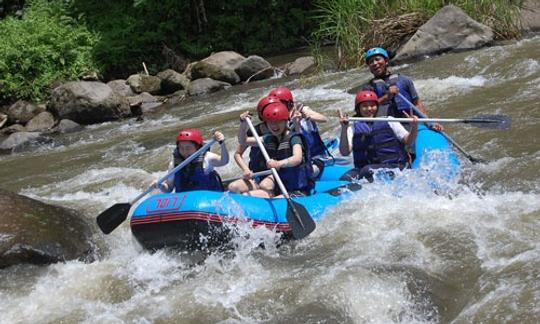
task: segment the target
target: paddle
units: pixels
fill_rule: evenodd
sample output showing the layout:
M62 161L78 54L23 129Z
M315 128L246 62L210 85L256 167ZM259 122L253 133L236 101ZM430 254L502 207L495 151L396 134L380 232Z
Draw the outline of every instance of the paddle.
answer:
M420 123L429 123L433 122L444 123L461 123L470 124L482 128L505 129L510 128L511 124L511 119L509 116L501 115L481 115L471 118L462 119L458 119L430 118L425 118L417 120ZM395 118L377 117L373 118L365 117L349 117L349 120L358 121L375 121L398 122L406 122L410 123L414 120L411 118Z
M292 200L289 195L276 169L271 167L271 172L283 195L287 200L287 212L286 217L292 231L292 235L294 239L301 239L308 235L315 229L316 225L314 221L304 206ZM249 117L245 119L266 161L271 160L259 136Z
M148 189L131 201L127 203L119 203L112 206L98 215L96 220L99 227L104 234L109 234L116 228L126 219L130 209L133 204L150 192L156 188L151 185ZM209 149L216 141L214 139L205 144L176 167L172 169L165 175L157 181L157 186L163 182L170 176L183 168L200 155Z
M265 170L257 172L256 172L252 174L252 178L260 177L261 176L265 176L270 174L273 172L270 170ZM230 182L243 178L243 176L238 176L230 178L221 181L225 183Z
M474 157L463 149L460 145L447 135L445 132L441 131L436 131L438 132L443 136L459 150L467 159L473 163L486 163L486 161L482 159L476 158ZM400 93L398 91L397 96L398 96L408 104L420 118L427 118L427 116L423 113L413 104L405 97Z

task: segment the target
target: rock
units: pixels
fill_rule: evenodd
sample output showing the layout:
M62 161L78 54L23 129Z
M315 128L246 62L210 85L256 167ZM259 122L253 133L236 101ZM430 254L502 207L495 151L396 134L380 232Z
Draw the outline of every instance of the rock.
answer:
M251 80L260 80L269 78L273 76L274 72L271 64L263 58L259 56L253 55L246 59L241 62L235 70L236 73L238 74L242 81L247 81L251 76Z
M131 88L127 83L126 80L120 79L116 80L110 81L106 84L110 87L116 92L121 95L127 97L136 95Z
M60 133L68 133L77 131L83 128L82 127L81 125L71 120L67 119L62 119L56 128L56 131Z
M191 70L192 81L193 80L208 78L229 83L230 84L236 84L240 82L240 77L232 69L224 68L202 61L200 61L193 66Z
M231 86L231 84L225 82L219 81L214 80L209 78L202 78L191 82L188 88L188 94L191 96L195 96L218 91Z
M145 112L147 112L160 105L161 105L161 101L157 98L146 92L144 92L136 96L129 97L127 98L131 108L132 114L137 116ZM140 106L140 112L133 107Z
M193 65L191 69L191 79L193 80L201 78L210 78L215 80L222 81L232 84L236 84L240 82L240 78L234 70L246 59L241 55L232 51L223 51L214 54Z
M521 19L523 30L527 32L531 32L540 31L540 1L536 0L527 0L522 6L521 15Z
M2 131L1 132L6 135L9 135L18 132L25 132L26 130L26 128L22 125L18 124L14 124L2 129Z
M187 89L190 81L187 77L171 69L166 70L161 72L156 75L161 79L161 87L164 94L170 94L183 89Z
M452 5L448 5L439 10L432 18L418 29L418 30L404 46L399 49L396 56L393 60L396 62L400 62L431 54L439 54L444 52L465 50L477 48L487 45L493 41L494 34L489 27L475 21L467 15L459 8Z
M115 120L130 115L129 105L126 98L119 95L104 83L98 82L92 82L77 81L64 84L53 90L49 104L49 110L61 119L69 119L81 124L89 124Z
M193 80L193 78L191 74L192 69L195 64L199 62L197 61L196 61L188 64L186 68L182 74L189 80Z
M127 83L135 93L147 92L151 94L159 94L161 91L161 79L155 76L139 74L135 74L130 76L127 80Z
M245 57L233 51L222 51L213 54L202 60L208 63L224 68L229 68L227 69L235 70L239 65L242 61L246 59Z
M96 252L95 245L92 241L92 231L90 225L80 214L73 210L51 205L23 196L0 189L0 206L2 206L2 213L0 213L0 268L21 264L45 264L76 259L91 259L93 253Z
M185 90L179 90L168 96L167 96L169 104L170 103L177 103L181 102L185 99L187 95L187 91Z
M37 115L26 124L26 130L29 132L40 132L48 130L53 128L55 124L55 121L53 116L50 112L46 111L44 111Z
M44 110L38 106L32 103L21 100L19 100L10 107L7 112L9 121L11 123L18 123L25 124L29 121L35 116Z
M305 56L307 57L302 57L298 58L291 64L287 66L286 74L288 75L309 74L316 72L316 65L315 58L312 56Z
M46 137L41 136L41 134L37 132L28 132L25 131L13 133L6 139L0 143L0 150L10 151L15 152L26 150L32 147L32 145L38 145L52 142L51 139Z

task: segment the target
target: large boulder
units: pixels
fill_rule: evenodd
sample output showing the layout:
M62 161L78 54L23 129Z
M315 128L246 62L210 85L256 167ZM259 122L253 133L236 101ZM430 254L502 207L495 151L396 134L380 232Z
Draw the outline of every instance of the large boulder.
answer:
M10 123L18 123L25 124L29 121L35 116L45 110L37 105L32 103L20 100L10 106L7 112L8 118Z
M260 80L269 78L273 76L274 72L271 64L263 58L259 56L253 55L246 59L241 62L235 70L236 73L238 74L242 81L247 81L251 76L251 80Z
M168 69L158 73L157 75L161 80L161 86L163 94L170 94L175 92L179 90L187 89L190 81L187 77L171 69Z
M140 106L140 110L142 114L143 113L150 111L154 108L161 105L162 103L159 99L146 92L144 92L136 96L129 97L127 98L129 103L131 107L138 106Z
M215 92L231 86L231 84L224 82L215 80L208 78L202 78L191 82L188 88L188 94L191 96L195 96Z
M0 150L15 152L18 152L33 148L33 146L39 146L42 144L50 143L51 139L47 137L41 135L37 132L30 132L23 131L19 132L15 132L10 135L4 140L0 144Z
M18 132L22 132L26 131L26 128L22 125L18 124L14 124L12 125L11 125L2 129L1 132L1 133L5 135L9 135Z
M95 245L92 241L92 233L91 226L80 214L73 210L51 205L23 196L0 189L0 206L2 206L2 213L0 213L0 268L23 263L38 264L45 264L76 259L86 259L94 253Z
M110 87L116 92L121 95L127 97L136 95L135 94L135 93L127 83L126 80L120 79L116 80L110 81L106 84Z
M236 84L240 82L240 78L234 70L246 59L241 55L232 51L223 51L214 54L194 64L191 68L191 79L209 78L225 82L232 84Z
M528 0L522 5L521 16L521 20L523 29L527 32L531 32L540 31L540 1L536 0Z
M161 79L156 76L140 74L136 74L129 77L128 76L127 83L135 93L147 92L151 94L159 94L161 91Z
M40 113L30 120L26 125L26 130L29 132L40 132L49 130L53 128L55 124L55 121L53 116L50 112L46 111Z
M77 131L82 129L82 126L75 122L71 120L67 119L62 119L58 124L56 128L56 131L60 133L69 133Z
M316 72L316 62L314 57L312 56L304 56L306 57L301 57L297 58L294 62L287 66L286 73L288 75L297 75L310 74Z
M492 42L494 38L494 34L491 28L473 20L459 8L452 5L448 5L439 10L432 18L418 29L418 30L404 46L399 49L393 61L400 62L420 57L425 55L438 54L450 51L460 51L478 48L486 45Z
M105 84L100 82L92 82L76 81L64 84L54 89L52 93L48 108L52 112L61 119L69 119L81 124L90 124L114 120L131 115L129 105L126 98L118 94Z

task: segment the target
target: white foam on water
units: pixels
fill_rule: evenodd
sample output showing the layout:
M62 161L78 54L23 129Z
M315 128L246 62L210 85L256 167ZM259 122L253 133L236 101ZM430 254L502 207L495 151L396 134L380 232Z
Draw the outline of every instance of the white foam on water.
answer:
M434 101L438 102L443 101L454 96L473 91L476 88L482 87L488 84L490 80L483 76L479 75L469 78L452 75L446 78L432 78L415 80L414 82L418 92L422 94L423 97L430 101Z

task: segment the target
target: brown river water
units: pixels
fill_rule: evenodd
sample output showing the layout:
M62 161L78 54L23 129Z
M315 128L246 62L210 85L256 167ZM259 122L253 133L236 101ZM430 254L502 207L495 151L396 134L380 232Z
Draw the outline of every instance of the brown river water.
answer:
M173 251L145 252L132 237L127 221L107 237L96 228L95 237L101 248L98 260L91 263L73 261L45 266L18 266L0 270L0 323L433 323L538 323L540 314L540 36L506 45L428 59L422 62L394 67L394 71L411 76L432 117L473 117L480 114L506 114L514 118L511 130L482 129L459 124L446 127L447 133L473 155L489 162L473 165L463 159L460 180L445 182L446 192L438 195L424 185L422 176L414 172L400 174L408 185L380 184L367 185L351 199L330 209L313 234L301 241L274 247L278 236L269 230L244 228L250 239L238 239L236 249L203 257ZM131 120L88 126L84 131L55 138L55 143L40 147L37 151L0 157L0 179L1 187L45 201L77 209L92 220L108 206L134 197L165 172L177 130L187 126L200 128L207 134L218 128L225 133L230 154L235 150L239 113L254 108L259 98L279 83L291 87L296 99L332 117L338 107L351 111L354 96L346 92L370 78L366 68L293 80L272 80L235 87L206 98L158 111L139 123ZM339 126L335 117L322 127L324 137L337 137ZM219 170L224 178L240 173L233 162Z

